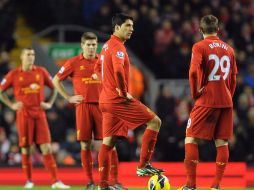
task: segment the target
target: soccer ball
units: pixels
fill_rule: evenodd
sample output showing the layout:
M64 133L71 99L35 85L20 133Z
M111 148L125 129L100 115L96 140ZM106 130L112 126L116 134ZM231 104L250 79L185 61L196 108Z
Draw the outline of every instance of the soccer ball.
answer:
M170 185L169 181L167 177L163 175L155 175L151 177L148 182L148 190L170 190Z

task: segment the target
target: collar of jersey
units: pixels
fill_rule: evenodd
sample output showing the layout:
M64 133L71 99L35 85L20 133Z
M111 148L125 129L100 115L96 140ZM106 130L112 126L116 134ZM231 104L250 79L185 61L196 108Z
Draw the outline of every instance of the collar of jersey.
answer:
M118 41L122 43L123 43L121 39L118 37L114 35L111 35L111 39L117 40Z
M33 64L31 71L34 71L36 68L35 64L34 66ZM27 72L22 70L22 66L20 66L19 69L20 72Z
M83 53L80 53L78 56L79 61L80 60L82 60L91 61L89 60L85 58L84 59ZM96 59L94 60L98 59L98 55L97 53L94 59L90 59L93 60Z

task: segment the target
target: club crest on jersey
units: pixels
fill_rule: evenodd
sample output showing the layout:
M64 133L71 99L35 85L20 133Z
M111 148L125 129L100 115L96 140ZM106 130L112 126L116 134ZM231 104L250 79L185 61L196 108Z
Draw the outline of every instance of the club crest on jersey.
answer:
M117 51L116 56L121 59L125 58L124 57L124 53L121 51Z
M84 70L85 68L82 64L80 67L80 70Z
M63 65L59 71L60 75L61 74L63 73L65 69Z
M38 73L36 76L36 80L39 81L40 77L40 75Z
M1 81L1 85L4 85L6 83L6 79L5 78Z

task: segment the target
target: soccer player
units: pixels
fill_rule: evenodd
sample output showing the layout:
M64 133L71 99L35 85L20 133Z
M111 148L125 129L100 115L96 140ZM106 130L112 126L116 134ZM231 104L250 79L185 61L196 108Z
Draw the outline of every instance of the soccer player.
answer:
M148 125L143 136L141 149L140 162L137 169L137 176L147 176L161 173L163 170L154 167L149 164L152 156L157 139L157 136L161 125L161 121L157 115L139 101L135 99L128 93L129 73L130 61L124 44L126 40L130 39L133 31L133 18L122 13L120 13L115 15L112 19L113 34L109 40L104 45L101 52L100 64L102 81L102 90L99 101L102 112L103 120L103 143L100 149L99 156L99 167L100 179L99 188L105 190L112 189L108 182L109 162L109 155L116 143L117 137L122 136L127 136L128 128L133 129L145 124Z
M93 163L91 151L91 142L93 138L102 142L102 114L99 107L99 95L101 91L101 81L99 78L99 74L95 75L94 68L96 63L99 59L98 55L96 55L97 45L97 37L94 33L88 32L84 32L81 38L81 43L82 53L68 60L53 79L53 83L60 94L70 103L76 104L76 116L77 138L80 142L81 146L81 159L82 165L86 173L88 180L87 189L91 190L95 189L95 186L93 176ZM114 188L118 190L125 189L118 181L118 157L115 147L111 154L111 169L110 171ZM63 80L67 78L68 76L72 78L72 80L74 87L74 95L70 95L64 87L61 82ZM92 76L93 75L98 78L93 80Z
M57 93L53 86L50 75L44 68L34 65L35 57L35 51L31 48L24 48L21 53L21 67L12 70L2 79L0 86L0 100L12 109L16 111L16 122L18 130L19 142L19 146L21 147L22 159L22 167L26 175L27 181L24 187L29 189L33 188L34 184L32 181L32 176L31 147L34 142L39 145L44 159L44 164L50 173L53 184L52 183L52 188L67 189L71 188L58 180L56 163L52 153L52 149L50 144L51 140L50 133L46 117L45 110L50 109L56 97ZM52 92L47 103L44 99L44 89L45 85L52 89ZM15 101L11 101L7 95L3 92L10 87L12 87L14 92Z
M192 55L189 72L189 78L191 94L192 98L195 100L195 104L190 114L186 130L185 147L185 158L184 162L187 174L187 184L183 187L179 188L179 190L196 190L196 168L199 161L198 143L200 139L210 140L214 140L217 151L216 164L216 171L214 179L211 185L211 190L216 190L220 189L220 185L229 157L228 140L232 137L233 131L233 106L232 99L236 86L236 80L237 68L233 48L218 38L217 34L219 30L218 25L218 19L212 15L203 16L200 22L200 30L204 38L205 39L193 45L192 51Z

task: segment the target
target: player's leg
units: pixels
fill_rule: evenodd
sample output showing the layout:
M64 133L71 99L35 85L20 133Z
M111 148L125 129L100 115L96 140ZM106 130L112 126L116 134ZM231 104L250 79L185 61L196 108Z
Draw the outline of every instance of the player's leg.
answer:
M215 141L216 151L217 149L216 162L216 171L214 179L211 186L214 190L216 189L220 189L220 184L224 174L224 172L226 168L228 162L229 156L228 142L227 140L217 139Z
M231 108L223 108L222 110L221 108L221 113L217 124L215 130L215 137L214 135L216 150L217 148L216 165L216 171L214 179L212 183L213 190L214 189L219 189L221 180L222 180L224 172L226 168L228 162L229 156L228 139L232 138L233 132L233 109Z
M138 168L142 168L149 164L153 154L156 142L157 142L157 137L160 129L161 123L161 121L158 116L155 116L153 119L146 123L147 127L144 132L144 136L143 134L141 149L140 160Z
M99 185L99 189L109 189L109 181L110 163L110 155L112 150L115 145L117 138L116 136L107 136L109 137L104 137L103 140L99 153L98 157L99 167L100 180Z
M119 165L118 155L115 147L114 147L110 155L110 175L113 187L117 190L123 190L127 189L118 181L118 163ZM94 137L95 141L96 140L102 139L102 114L100 109L99 108L98 104L92 104L91 107L92 109L91 113L93 114L93 118L95 125L93 129ZM123 124L124 126L124 123Z
M217 122L219 114L218 110L217 109L201 107L199 106L195 106L192 110L190 114L190 117L188 121L186 129L185 148L185 156L184 163L186 171L187 179L186 186L182 187L182 189L187 188L196 188L196 168L199 161L198 140L199 139L206 139L211 140L213 137L215 126Z
M82 166L86 174L88 180L87 187L88 190L92 190L96 188L95 187L93 176L93 162L91 148L91 140L87 140L89 141L80 141L81 149L81 160Z
M40 147L41 152L42 152L44 164L46 169L48 170L51 176L51 179L53 183L51 187L54 188L64 189L68 189L71 187L62 183L59 179L57 173L57 166L56 162L52 153L52 148L50 142L51 144L51 138L49 129L45 113L43 113L40 117L35 120L35 128L36 126L35 135L35 141Z
M185 140L185 155L184 164L186 172L187 177L186 188L196 188L196 171L197 165L199 161L198 141L196 138L190 137L186 137Z
M32 181L32 168L31 151L31 146L27 146L25 147L21 147L22 161L22 168L25 174L26 174L26 178L27 180L24 187L25 189L29 189L33 188L34 185Z
M93 190L95 187L93 176L93 163L91 149L92 132L93 128L93 121L92 114L91 105L87 103L83 103L76 106L76 122L77 136L77 140L80 141L81 149L81 163L87 177L88 181L88 182L86 186L88 190ZM102 138L102 134L100 138L101 140Z
M32 168L31 151L31 147L33 143L32 138L33 140L34 128L34 120L29 117L25 115L25 112L20 110L20 111L17 112L16 117L16 122L18 131L19 141L19 146L21 147L22 163L22 168L26 176L27 181L26 182L24 188L30 189L33 188L34 185L32 181Z
M61 181L59 179L57 173L57 166L56 162L52 153L52 148L50 143L43 143L45 144L40 144L40 149L43 155L43 159L45 167L50 173L51 177L51 179L53 183L51 187L54 189L68 189L71 187L66 185Z

